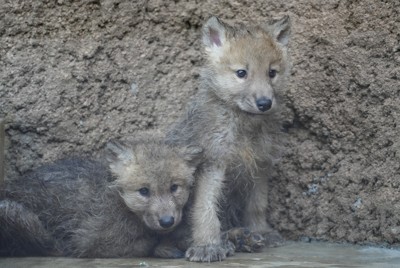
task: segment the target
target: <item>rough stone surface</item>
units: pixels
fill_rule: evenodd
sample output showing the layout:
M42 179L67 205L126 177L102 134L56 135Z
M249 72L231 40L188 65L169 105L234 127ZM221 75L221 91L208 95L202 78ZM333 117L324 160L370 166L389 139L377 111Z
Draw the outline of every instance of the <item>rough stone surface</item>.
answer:
M270 223L287 238L296 239L303 236L336 241L400 244L400 2L396 0L378 1L374 0L284 1L259 0L255 1L172 1L150 0L146 1L110 0L73 1L69 0L16 1L0 0L0 116L6 120L6 171L9 179L13 179L42 163L74 153L96 153L108 139L134 134L138 129L165 128L183 112L186 103L197 89L199 69L203 62L200 32L201 24L212 14L231 21L254 21L259 22L289 14L293 23L291 46L293 67L292 74L287 90L287 121L291 122L287 137L287 153L282 159L271 182L270 209Z

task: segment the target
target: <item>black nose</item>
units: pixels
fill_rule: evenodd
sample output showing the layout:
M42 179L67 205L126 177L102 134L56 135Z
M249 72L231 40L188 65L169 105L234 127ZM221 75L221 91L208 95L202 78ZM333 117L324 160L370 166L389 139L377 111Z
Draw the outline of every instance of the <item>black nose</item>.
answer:
M174 223L174 217L170 216L164 216L160 218L159 221L160 226L164 228L168 228L172 226Z
M264 112L268 110L272 107L272 100L268 98L264 97L262 97L256 100L256 102L257 108L262 112Z

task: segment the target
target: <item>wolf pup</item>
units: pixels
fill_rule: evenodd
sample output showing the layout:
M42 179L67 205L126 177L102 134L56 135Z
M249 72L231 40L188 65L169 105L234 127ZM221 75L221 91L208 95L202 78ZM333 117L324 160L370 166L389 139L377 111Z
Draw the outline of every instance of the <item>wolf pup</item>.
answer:
M128 143L109 143L106 156L109 164L94 160L76 158L58 161L40 168L27 176L15 181L10 181L4 190L5 198L0 201L0 256L15 256L38 255L86 257L95 258L153 256L171 258L183 257L185 253L162 239L180 224L184 207L188 199L196 164L201 154L201 148L193 146L178 148L166 145L163 138L154 137L149 133Z
M204 150L205 163L196 171L193 206L191 211L192 245L186 252L186 258L190 261L207 262L224 260L232 252L221 239L220 233L234 227L244 227L255 233L266 235L267 243L274 242L268 240L268 233L280 238L279 234L271 229L266 220L268 186L266 178L271 172L270 168L278 150L278 139L281 134L279 118L279 97L289 72L289 68L287 48L290 31L290 19L286 15L282 19L258 26L229 25L214 17L210 18L203 27L203 41L208 62L202 73L200 90L190 104L187 113L167 134L167 142L177 145L199 144Z

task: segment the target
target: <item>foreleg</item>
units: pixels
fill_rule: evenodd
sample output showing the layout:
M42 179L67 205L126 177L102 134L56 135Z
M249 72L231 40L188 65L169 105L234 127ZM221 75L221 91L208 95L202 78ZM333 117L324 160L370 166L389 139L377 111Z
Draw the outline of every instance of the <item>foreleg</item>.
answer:
M223 260L234 252L234 247L229 241L226 243L222 243L221 236L221 224L218 218L218 203L221 197L225 170L217 167L210 167L204 170L197 178L195 192L194 201L192 209L192 224L193 244L186 252L186 257L189 261L202 262L210 262Z

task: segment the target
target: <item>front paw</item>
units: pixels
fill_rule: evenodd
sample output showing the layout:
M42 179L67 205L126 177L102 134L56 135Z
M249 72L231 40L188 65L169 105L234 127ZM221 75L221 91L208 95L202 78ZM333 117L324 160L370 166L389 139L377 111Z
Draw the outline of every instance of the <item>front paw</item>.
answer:
M255 252L260 251L264 246L265 248L265 241L264 237L260 234L255 232L251 232L248 228L233 228L223 234L222 239L227 239L232 242L235 246L235 250L238 252Z
M173 259L181 258L185 257L185 253L177 248L175 247L162 246L158 246L155 250L153 256L154 254L154 257L162 258L166 258Z
M221 244L211 244L203 246L193 246L189 248L186 252L186 259L193 262L212 262L225 260L227 256L233 255L235 247L230 241L226 241L225 243Z
M281 235L277 231L273 230L270 231L264 234L266 247L270 247L269 248L273 247L277 247L281 246L285 244L285 241Z

